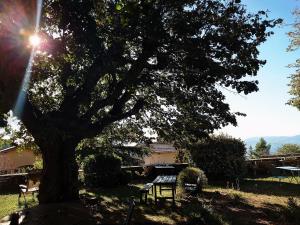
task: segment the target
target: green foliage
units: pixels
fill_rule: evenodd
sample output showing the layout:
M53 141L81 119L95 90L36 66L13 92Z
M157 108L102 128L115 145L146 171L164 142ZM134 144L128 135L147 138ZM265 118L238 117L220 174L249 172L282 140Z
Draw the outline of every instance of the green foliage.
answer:
M249 152L250 156L250 158L258 158L264 156L270 155L270 153L271 145L266 142L264 138L260 138L257 144L255 145L255 149Z
M148 139L144 137L144 133L139 131L137 127L133 125L127 124L118 125L110 126L104 130L101 135L94 138L82 140L77 147L76 152L78 162L81 163L86 156L94 154L114 154L119 157L120 157L122 161L122 165L140 165L141 160L144 156L149 154L149 148L144 147L140 146L128 146L127 143L142 142Z
M236 116L241 114L231 112L221 88L228 88L240 93L248 94L258 90L256 76L260 66L264 65L265 61L258 58L259 54L258 48L272 33L269 28L276 26L281 20L270 20L264 11L248 13L243 4L234 0L201 0L197 1L177 0L118 1L112 0L86 0L82 1L66 0L43 0L39 32L46 41L45 48L36 52L31 71L31 78L24 96L23 112L17 115L32 135L44 154L45 162L51 163L48 168L57 168L53 170L45 170L43 181L53 183L41 185L40 198L53 202L76 195L65 192L63 185L75 178L66 177L62 179L54 176L67 176L75 171L55 172L68 169L75 170L76 166L65 167L65 163L75 164L74 149L78 143L84 139L92 138L102 133L106 127L116 123L123 124L127 118L143 128L150 128L162 136L167 136L173 139L188 139L196 140L221 127L230 124L236 125ZM13 42L6 37L0 39L0 56L9 55L13 57L1 57L0 72L0 92L0 112L5 113L14 106L23 80L23 75L31 52L22 41ZM5 9L16 9L14 1L0 1L0 21L0 33L8 33L17 38L21 38L20 28L32 30L35 25L35 19L26 1L18 1L18 5L26 15L20 21L13 17L15 11ZM42 193L47 189L53 193L54 198ZM11 46L8 51L6 46Z
M33 164L33 169L38 170L42 170L43 168L43 162L42 158L38 157L37 156Z
M121 169L121 159L118 157L114 155L110 154L97 154L95 155L91 155L86 157L83 162L84 178L85 185L88 187L109 187L114 186L120 184L120 180L120 176L122 176ZM124 180L121 180L123 182L124 184Z
M234 179L238 177L242 177L245 172L245 158L246 148L244 143L239 139L234 138L226 135L220 135L218 136L212 136L208 139L201 140L196 143L189 146L193 161L195 162L197 166L203 170L209 179L215 180L219 180Z
M178 148L176 157L175 162L178 163L190 163L191 161L191 156L189 151L185 149L179 149Z
M176 138L198 137L228 124L236 124L235 113L231 112L220 87L231 88L237 92L247 94L258 90L257 81L251 77L256 76L259 67L266 63L258 58L258 48L272 33L269 28L276 26L282 20L269 20L264 11L248 14L243 4L238 1L201 0L197 1L174 0L160 1L133 1L129 0L119 1L88 0L84 1L58 0L44 0L39 33L47 40L45 51L37 51L32 70L32 77L25 102L29 107L25 107L24 115L18 115L30 130L48 130L61 133L68 137L76 137L77 141L95 136L102 132L104 127L126 118L137 115L134 119L136 123L146 125L161 134ZM11 73L8 60L0 69L2 73L0 82L7 86L15 80L16 85L21 85L22 79L6 75ZM1 91L3 109L12 108L14 101L9 101L4 98L8 93L12 96L16 95L20 88L6 88ZM3 12L0 19L10 24L1 25L0 30L17 22ZM25 46L20 45L13 49L18 53L24 51ZM26 62L29 51L24 56ZM5 39L0 43L5 46ZM39 126L42 120L43 126Z
M34 151L35 153L39 153L39 149L37 145L35 144L33 136L30 134L22 122L15 117L13 117L12 112L10 112L5 115L5 119L6 125L4 128L4 130L0 135L0 137L4 138L5 137L6 138L5 143L7 145L13 146L12 145L19 147L17 149L21 151L25 149L30 149Z
M8 148L8 147L12 146L12 142L11 141L6 139L0 138L0 149Z
M288 103L293 106L297 107L300 111L300 59L297 59L295 63L291 65L290 66L290 67L294 67L296 69L295 73L291 75L291 80L289 85L290 89L289 93L294 97L290 99ZM289 36L291 41L288 51L295 51L299 49L300 45L300 25L299 27L300 21L300 9L295 9L294 13L293 13L295 17L295 22L293 26L294 30L288 33Z
M133 178L132 173L129 171L121 171L121 172L118 177L119 183L121 185L127 185Z
M291 223L295 224L299 223L300 219L300 206L296 198L290 197L288 198L287 207L283 212L287 221Z
M203 201L202 202L197 199L197 200L192 201L185 205L184 206L183 210L185 214L187 214L189 219L187 224L210 225L210 224L217 225L229 225L222 217L222 216L215 211L212 206L208 204Z
M194 167L187 167L179 173L178 178L178 183L180 187L184 189L184 184L186 183L197 184L197 182L201 190L204 185L207 185L207 178L205 174L201 169ZM200 182L198 183L197 181L198 178L200 178Z
M286 144L282 145L277 151L276 154L282 155L285 154L298 154L296 153L300 154L300 145L296 144Z

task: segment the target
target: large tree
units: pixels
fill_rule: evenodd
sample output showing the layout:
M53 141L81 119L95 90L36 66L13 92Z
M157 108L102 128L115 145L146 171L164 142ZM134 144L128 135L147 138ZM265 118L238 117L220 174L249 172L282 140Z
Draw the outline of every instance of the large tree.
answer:
M32 78L26 91L22 112L17 115L34 138L42 153L44 169L40 189L39 199L40 203L66 201L78 198L77 177L77 166L74 152L77 145L83 138L91 138L102 132L104 128L116 122L129 118L154 130L161 136L171 136L178 139L189 137L196 140L200 137L230 123L236 125L236 113L231 112L222 91L228 89L247 94L258 90L257 81L249 78L256 75L259 68L266 61L258 59L258 47L272 33L268 30L280 21L267 19L264 11L249 15L240 1L198 0L89 0L82 1L66 0L44 0L39 33L45 41L43 48L35 56L32 69ZM1 111L5 112L13 107L22 79L24 66L14 67L14 73L7 69L12 67L9 60L2 64L0 80L1 90ZM12 1L1 1L0 33L9 29L18 30L12 34L21 35L19 30L24 21L13 18L21 15L12 12L18 7L25 8L23 1L16 1L19 5L8 8ZM8 50L4 47L10 39L8 31L4 37L0 39L1 46L12 55L24 51L24 46L20 44ZM19 61L28 62L29 52L23 54ZM29 29L27 22L22 29Z
M295 63L289 66L296 68L295 73L291 75L290 88L290 94L294 97L289 100L289 104L294 106L298 108L300 111L300 58L298 59L297 59ZM293 14L294 14L296 19L294 25L293 23L294 30L288 33L289 36L291 41L288 51L294 51L299 50L300 44L300 9L296 9Z

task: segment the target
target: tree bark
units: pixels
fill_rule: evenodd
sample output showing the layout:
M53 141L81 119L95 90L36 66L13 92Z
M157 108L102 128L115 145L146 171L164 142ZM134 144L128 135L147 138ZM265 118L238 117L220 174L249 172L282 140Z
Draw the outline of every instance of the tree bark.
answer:
M78 181L78 166L75 159L75 149L77 145L77 141L73 139L69 138L63 138L63 135L56 134L48 137L42 142L38 144L41 149L43 157L43 175L41 181L38 199L39 199L40 204L58 202L66 202L71 201L78 200L79 196Z

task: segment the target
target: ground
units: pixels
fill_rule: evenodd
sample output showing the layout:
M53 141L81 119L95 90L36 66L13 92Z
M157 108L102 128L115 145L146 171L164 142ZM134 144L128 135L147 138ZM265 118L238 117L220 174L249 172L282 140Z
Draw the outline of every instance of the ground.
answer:
M289 224L297 224L293 214L294 211L289 210L287 202L290 197L299 202L300 202L300 184L286 180L279 182L270 178L263 179L249 179L240 184L240 190L229 188L225 184L212 185L204 188L203 193L196 197L186 197L179 191L177 195L176 206L173 208L170 200L162 201L156 206L151 195L148 204L137 204L134 211L133 218L133 224L192 224L195 220L198 224L229 224L233 225L262 224L276 225ZM91 212L97 220L103 224L122 224L126 218L128 207L127 201L130 196L134 196L137 202L139 202L139 190L143 182L138 182L125 186L107 189L89 190L81 190L81 193L86 192L99 198L99 203L98 207L89 208ZM11 194L9 195L0 195L0 200L1 204L0 211L0 218L18 209L17 200L17 194ZM209 223L205 223L205 221L214 221ZM30 195L27 199L31 199ZM201 222L204 217L206 219Z

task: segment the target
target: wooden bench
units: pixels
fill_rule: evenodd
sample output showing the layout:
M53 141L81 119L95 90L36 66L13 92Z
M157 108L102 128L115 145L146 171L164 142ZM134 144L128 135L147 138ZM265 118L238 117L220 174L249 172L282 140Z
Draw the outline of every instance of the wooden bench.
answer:
M142 204L143 200L143 194L145 197L145 203L147 203L147 199L148 193L150 194L149 190L150 191L151 188L152 192L151 192L153 195L153 183L148 183L146 184L145 184L143 188L140 189L140 201Z
M25 194L29 194L31 193L34 200L34 193L38 193L39 189L40 188L36 187L28 188L28 186L23 184L20 184L19 187L19 193L18 200L18 204L20 204L20 197L23 195L25 202L25 208L27 208L27 203L26 199Z

